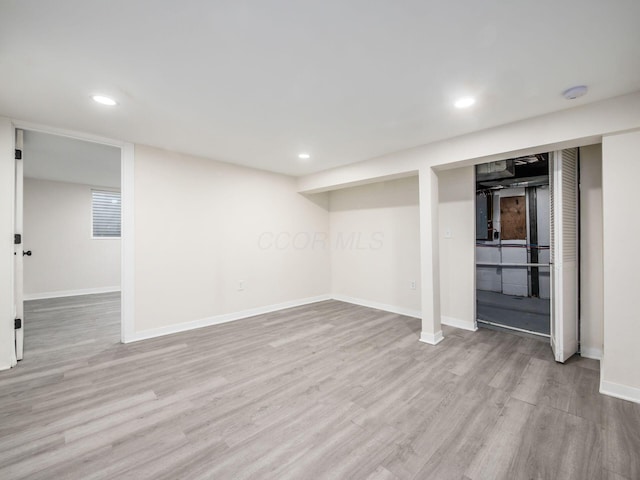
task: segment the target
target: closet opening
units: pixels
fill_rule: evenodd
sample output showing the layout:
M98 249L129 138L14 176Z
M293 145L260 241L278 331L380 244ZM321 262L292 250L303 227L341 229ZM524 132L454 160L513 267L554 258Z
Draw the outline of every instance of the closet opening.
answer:
M549 163L550 154L545 153L476 165L476 307L478 325L493 326L549 337L551 333L551 274L550 270L551 228L551 209Z

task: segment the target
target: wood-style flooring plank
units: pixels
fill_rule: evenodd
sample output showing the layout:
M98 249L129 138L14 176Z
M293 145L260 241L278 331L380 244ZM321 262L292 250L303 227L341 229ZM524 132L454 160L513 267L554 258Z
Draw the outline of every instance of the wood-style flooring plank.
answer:
M419 343L420 320L335 301L325 301L237 321L125 345L119 343L119 294L101 294L26 302L25 359L10 371L0 372L0 478L5 479L326 479L400 480L409 479L636 479L640 478L640 406L600 395L598 362L574 356L566 365L556 364L546 341L484 329L473 332L444 327L445 340L435 347Z

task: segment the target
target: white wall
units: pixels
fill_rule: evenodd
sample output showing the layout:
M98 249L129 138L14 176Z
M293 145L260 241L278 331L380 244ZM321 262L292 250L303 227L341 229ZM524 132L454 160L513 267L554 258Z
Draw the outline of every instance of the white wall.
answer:
M15 169L13 128L12 124L8 119L0 117L0 370L9 368L15 364L15 357L13 341L14 317L13 274L14 251L13 242L14 225L13 223Z
M623 397L631 398L640 403L640 327L638 301L638 294L640 283L640 258L636 241L640 238L640 217L636 195L640 173L640 131L603 137L602 151L603 245L604 313L604 357L601 380L601 391Z
M421 317L420 246L419 232L420 218L418 177L412 177L337 190L330 193L330 218L332 245L332 286L335 297L415 316ZM473 166L438 173L439 189L440 248L439 253L441 291L440 308L442 323L469 329L475 329L474 277L465 274L474 271L475 216L475 180ZM361 242L351 242L349 248L342 247L338 238L348 238L354 234ZM416 290L411 289L411 281L416 281Z
M71 183L25 178L24 183L24 250L31 250L34 254L30 257L24 257L24 285L25 299L43 298L104 291L118 291L120 287L120 239L92 239L92 205L91 186Z
M582 355L594 358L601 358L603 349L603 235L602 224L603 220L602 211L602 148L600 144L580 148L580 296L580 307L581 325L580 338Z
M308 197L298 194L294 178L138 145L135 149L135 333L141 337L178 330L185 326L215 323L222 315L312 298L330 293L330 253L327 245L320 240L329 238L328 194ZM244 290L238 290L240 280L244 285Z
M469 166L438 173L439 187L439 237L441 323L468 329L475 329L476 321L475 306L475 167Z
M330 213L332 289L337 298L372 305L378 304L409 315L420 316L419 193L418 176L330 192ZM415 282L415 289L410 283Z

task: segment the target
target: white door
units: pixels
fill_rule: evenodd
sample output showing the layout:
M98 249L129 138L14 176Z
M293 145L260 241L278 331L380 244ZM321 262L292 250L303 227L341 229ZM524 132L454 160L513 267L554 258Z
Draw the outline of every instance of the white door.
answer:
M23 146L23 130L16 130L16 147L15 211L15 225L14 232L16 236L14 243L14 257L15 261L14 280L14 298L16 325L15 334L16 356L17 360L23 359L25 321L23 303L23 193L23 162L22 158Z
M577 149L568 149L552 153L550 164L551 240L551 345L556 361L563 363L578 351L578 166Z

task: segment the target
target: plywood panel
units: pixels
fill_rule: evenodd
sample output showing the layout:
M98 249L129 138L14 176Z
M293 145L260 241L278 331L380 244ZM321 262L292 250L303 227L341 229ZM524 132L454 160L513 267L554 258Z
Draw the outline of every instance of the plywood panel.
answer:
M514 197L508 197L500 198L500 210L501 216L500 220L501 226L502 240L526 240L526 203L525 196L516 196Z

